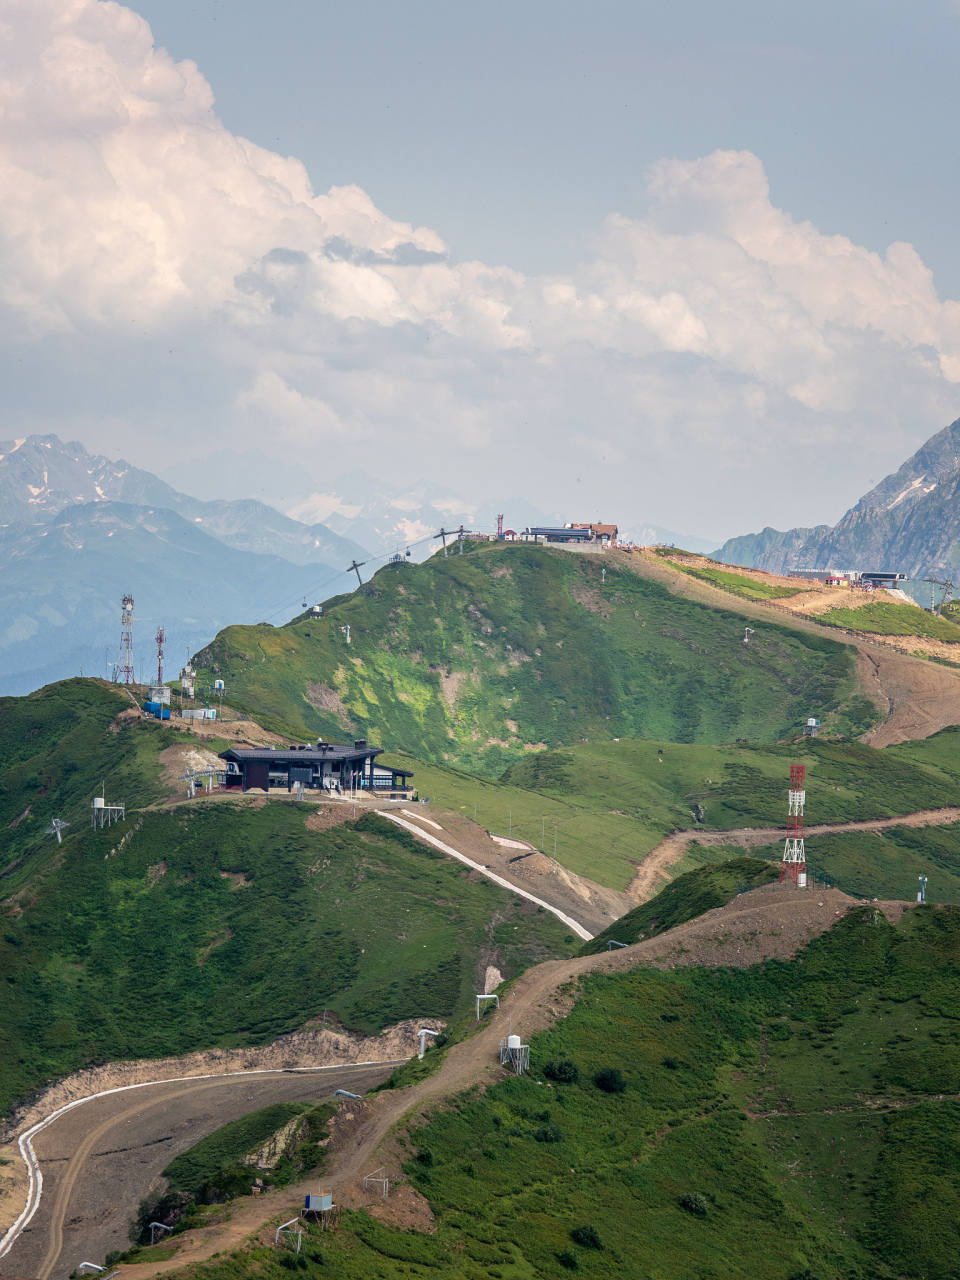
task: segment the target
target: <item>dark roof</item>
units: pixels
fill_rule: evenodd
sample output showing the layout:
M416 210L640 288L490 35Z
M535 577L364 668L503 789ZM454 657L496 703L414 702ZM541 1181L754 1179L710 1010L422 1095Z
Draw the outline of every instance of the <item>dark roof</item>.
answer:
M543 527L531 527L529 531L531 535L569 541L586 541L591 539L591 531L587 528L565 528Z
M368 758L382 753L383 748L367 747L352 747L336 744L323 744L322 746L297 749L243 749L231 748L219 754L219 758L239 762L258 760L286 763L319 762L326 760L336 760Z

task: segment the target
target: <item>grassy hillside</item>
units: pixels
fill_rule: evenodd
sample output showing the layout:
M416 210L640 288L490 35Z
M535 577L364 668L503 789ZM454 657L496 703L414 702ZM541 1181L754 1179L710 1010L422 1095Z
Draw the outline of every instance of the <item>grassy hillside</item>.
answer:
M757 580L719 567L710 567L687 565L672 560L674 567L691 576L706 582L741 598L762 601L791 597L810 589L806 587L790 588Z
M852 650L832 640L750 618L754 633L745 646L742 617L673 595L663 585L601 558L518 544L468 544L467 554L435 557L422 565L388 565L360 590L326 603L322 619L299 618L284 627L228 627L196 659L207 675L224 678L230 700L262 721L299 736L338 739L355 734L438 763L447 762L486 776L496 776L531 748L629 736L681 742L726 742L741 737L770 742L795 731L812 713L846 731L854 686ZM851 707L855 718L864 718L862 698Z
M91 799L106 783L109 799L143 807L164 795L157 756L173 739L157 722L138 721L112 732L118 716L135 705L123 690L99 680L73 679L53 684L22 698L0 698L0 871L9 884L11 865L23 852L51 839L41 834L54 816L71 822L75 830L90 822ZM0 894L7 886L0 877Z
M0 764L4 816L31 813L12 829L4 822L3 935L0 944L0 1034L6 1049L0 1061L0 1111L61 1073L104 1060L161 1056L213 1045L261 1044L330 1009L349 1027L372 1031L410 1016L449 1016L469 1004L479 969L495 963L505 975L547 956L573 953L576 941L557 920L485 880L470 882L464 870L374 815L318 832L307 828L314 806L229 799L129 812L126 821L102 832L89 829L89 801L107 764L108 793L131 801L161 792L156 756L172 731L137 721L111 731L113 716L126 702L112 689L77 680L24 699L5 699L0 710L10 754ZM52 812L73 820L61 847L42 828Z
M960 643L960 627L955 622L936 617L917 606L887 601L877 601L859 608L853 609L837 607L817 616L818 620L868 633L897 636L917 636L952 643Z
M626 887L643 857L670 831L697 826L716 830L785 825L789 764L796 759L806 763L807 821L812 824L897 816L921 809L960 804L960 728L918 743L879 751L859 743L808 739L792 744L713 746L635 740L599 741L548 752L531 753L510 768L500 782L391 753L386 758L413 770L421 795L470 817L496 833L512 832L553 854L570 869L616 889Z
M626 914L581 948L581 954L588 955L606 951L610 940L629 945L656 935L723 905L737 895L777 879L779 875L777 867L770 862L747 857L741 857L699 867L678 876L654 897Z
M587 978L571 1014L531 1041L531 1073L453 1098L406 1137L407 1172L436 1215L432 1234L391 1229L364 1213L346 1213L339 1233L310 1232L300 1263L286 1250L252 1249L202 1265L203 1280L281 1277L288 1266L329 1280L426 1274L440 1278L612 1276L635 1280L722 1277L726 1280L952 1280L959 1273L960 1105L948 1095L960 1091L960 915L925 908L911 913L895 928L870 907L844 918L792 963L770 962L745 970L683 968Z

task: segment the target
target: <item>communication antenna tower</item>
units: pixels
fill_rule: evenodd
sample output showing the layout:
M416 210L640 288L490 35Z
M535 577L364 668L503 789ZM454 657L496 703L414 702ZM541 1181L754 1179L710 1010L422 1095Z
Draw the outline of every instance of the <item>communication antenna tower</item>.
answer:
M165 631L162 625L158 629L156 635L156 639L158 659L157 679L156 683L158 687L163 685L163 661L165 642Z
M132 595L126 594L123 598L122 605L121 638L119 659L115 672L115 681L124 684L135 684L135 673L132 636L134 601Z
M805 764L791 764L790 769L790 789L788 793L788 831L783 854L780 878L781 884L789 874L795 885L801 888L806 888L806 870L804 840Z
M497 517L497 536L498 540L503 540L504 532L503 528L504 520L504 514L500 513Z

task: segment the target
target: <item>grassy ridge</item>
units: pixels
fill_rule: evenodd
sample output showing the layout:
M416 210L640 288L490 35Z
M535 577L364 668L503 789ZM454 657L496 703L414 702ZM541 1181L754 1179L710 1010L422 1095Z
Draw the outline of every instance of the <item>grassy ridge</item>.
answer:
M242 1158L255 1152L296 1116L312 1111L308 1103L287 1102L272 1105L249 1114L220 1128L175 1158L163 1171L171 1191L188 1193L192 1196L200 1196L211 1180L237 1165ZM247 1166L244 1179L249 1183L254 1174ZM328 1107L326 1111L329 1115L334 1108Z
M262 721L300 736L339 738L355 733L436 763L449 763L486 776L497 776L532 747L629 736L684 742L721 742L740 737L770 741L794 731L811 713L847 729L847 706L856 685L851 649L830 639L753 619L750 645L743 645L743 618L674 595L664 586L600 556L577 555L525 545L470 544L467 554L381 569L364 588L326 603L323 618L298 618L286 626L226 628L196 659L207 675L225 678L230 699Z
M588 977L570 1014L548 1032L532 1037L530 1074L453 1098L408 1136L406 1171L436 1214L433 1234L394 1230L362 1213L346 1213L340 1234L310 1236L301 1270L334 1280L425 1273L441 1277L562 1277L574 1269L588 1276L667 1280L712 1276L733 1280L895 1280L952 1280L960 1271L960 1238L954 1208L960 1198L960 1105L939 1095L960 1090L960 916L926 908L910 913L896 929L869 907L845 917L792 963L770 962L745 970L684 968ZM263 1249L209 1262L196 1272L208 1280L280 1277L293 1261L285 1251Z
M5 920L0 961L6 980L0 988L0 1026L8 1047L0 1066L0 1107L79 1065L116 1059L166 1056L212 1045L233 1046L263 1043L295 1029L328 1007L349 1026L370 1032L402 1019L431 1014L445 1018L470 1003L481 955L508 973L551 955L571 953L575 940L553 916L519 905L510 894L485 880L470 884L461 868L391 835L350 823L318 834L305 829L306 806L270 804L258 812L242 805L212 804L169 813L147 814L121 851L117 829L71 837L34 870L24 911Z
M769 862L746 857L706 865L678 876L654 897L626 914L581 948L581 955L597 954L607 950L610 939L629 946L646 937L651 937L698 917L710 910L724 905L736 895L778 879L778 869Z

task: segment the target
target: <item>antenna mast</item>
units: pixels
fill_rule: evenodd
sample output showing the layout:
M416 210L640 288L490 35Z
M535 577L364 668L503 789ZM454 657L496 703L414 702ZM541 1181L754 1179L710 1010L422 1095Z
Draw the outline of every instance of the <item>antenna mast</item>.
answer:
M781 884L789 874L794 884L801 888L806 888L806 870L804 840L805 764L791 764L790 769L790 789L788 793L788 832L784 849L780 878Z
M135 683L135 674L132 636L134 601L132 595L127 594L123 596L122 607L120 653L115 676L115 680L120 683L131 684Z
M165 631L162 625L158 629L156 635L157 652L158 656L157 686L163 686L163 661L165 642Z
M498 514L497 519L497 536L498 540L503 540L504 532L503 533L504 514Z

